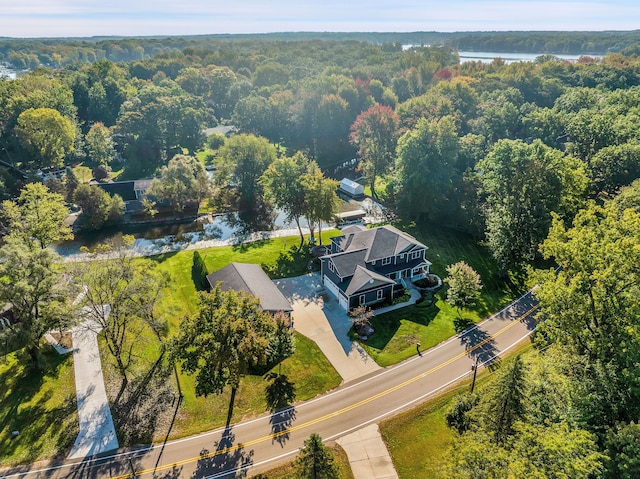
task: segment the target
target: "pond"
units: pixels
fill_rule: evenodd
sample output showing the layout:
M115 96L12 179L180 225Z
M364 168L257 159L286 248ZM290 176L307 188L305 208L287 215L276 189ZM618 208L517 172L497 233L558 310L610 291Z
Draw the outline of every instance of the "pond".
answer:
M120 238L124 235L132 235L135 239L132 248L137 256L146 256L188 248L191 245L201 247L218 246L278 236L299 234L296 223L288 222L283 212L269 210L260 213L252 212L243 214L233 213L212 216L208 215L200 216L197 220L184 222L177 221L170 224L151 224L121 225L92 232L75 232L73 241L66 241L53 245L53 249L61 256L66 257L80 254L83 246L91 249L99 244ZM307 223L303 220L300 225L306 230Z

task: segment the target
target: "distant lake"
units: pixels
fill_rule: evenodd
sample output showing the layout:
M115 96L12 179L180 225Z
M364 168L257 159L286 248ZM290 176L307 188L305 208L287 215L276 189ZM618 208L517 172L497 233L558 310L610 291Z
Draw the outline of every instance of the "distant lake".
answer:
M538 56L545 55L545 53L528 53L498 52L476 51L458 51L460 63L479 61L486 64L492 63L494 59L499 57L507 64L518 62L533 62ZM600 58L601 55L580 54L576 55L568 54L550 54L562 60L566 60L574 62L578 60L582 56L589 56L595 58ZM402 45L402 49L406 50L415 46L416 45Z
M16 77L16 72L12 70L2 67L0 67L0 77L6 76L7 78L11 79L15 79Z
M544 53L511 53L483 52L459 51L460 62L462 63L474 61L480 61L483 63L491 63L496 58L502 58L506 64L517 62L533 62L539 56L544 55ZM576 62L582 55L557 54L551 54L561 59ZM587 55L596 58L600 57L596 55Z

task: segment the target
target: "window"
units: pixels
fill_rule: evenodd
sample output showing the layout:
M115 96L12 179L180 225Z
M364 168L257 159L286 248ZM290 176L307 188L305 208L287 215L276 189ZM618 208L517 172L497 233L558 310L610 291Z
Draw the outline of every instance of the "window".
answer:
M384 293L382 289L381 289L377 291L377 298L378 300L383 299L384 295Z
M364 305L366 301L366 299L365 295L360 295L359 298L359 305Z
M404 260L405 254L403 253L401 254L400 255L400 259L403 260Z
M374 260L370 263L373 265L377 264L376 263L376 260Z
M334 266L332 262L333 261L328 261L328 267L330 271L334 272Z
M422 254L422 250L417 251L413 252L411 257L412 259L416 259L420 258Z
M382 266L387 265L391 263L391 257L387 257L382 259Z

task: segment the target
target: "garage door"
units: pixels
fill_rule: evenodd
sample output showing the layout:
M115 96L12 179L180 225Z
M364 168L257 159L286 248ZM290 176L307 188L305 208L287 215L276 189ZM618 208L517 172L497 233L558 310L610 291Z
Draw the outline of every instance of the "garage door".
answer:
M326 274L323 281L324 285L327 289L334 297L339 298L340 296L339 290L337 286L337 285L330 280Z

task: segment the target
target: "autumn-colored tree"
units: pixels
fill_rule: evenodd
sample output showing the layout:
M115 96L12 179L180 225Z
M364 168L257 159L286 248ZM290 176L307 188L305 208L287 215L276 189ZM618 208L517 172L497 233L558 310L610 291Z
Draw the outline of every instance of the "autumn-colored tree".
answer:
M358 152L362 159L361 168L370 181L372 196L376 199L375 184L376 177L385 172L394 159L397 141L399 121L398 117L391 107L379 105L374 105L357 117L351 128L350 140L358 148Z

